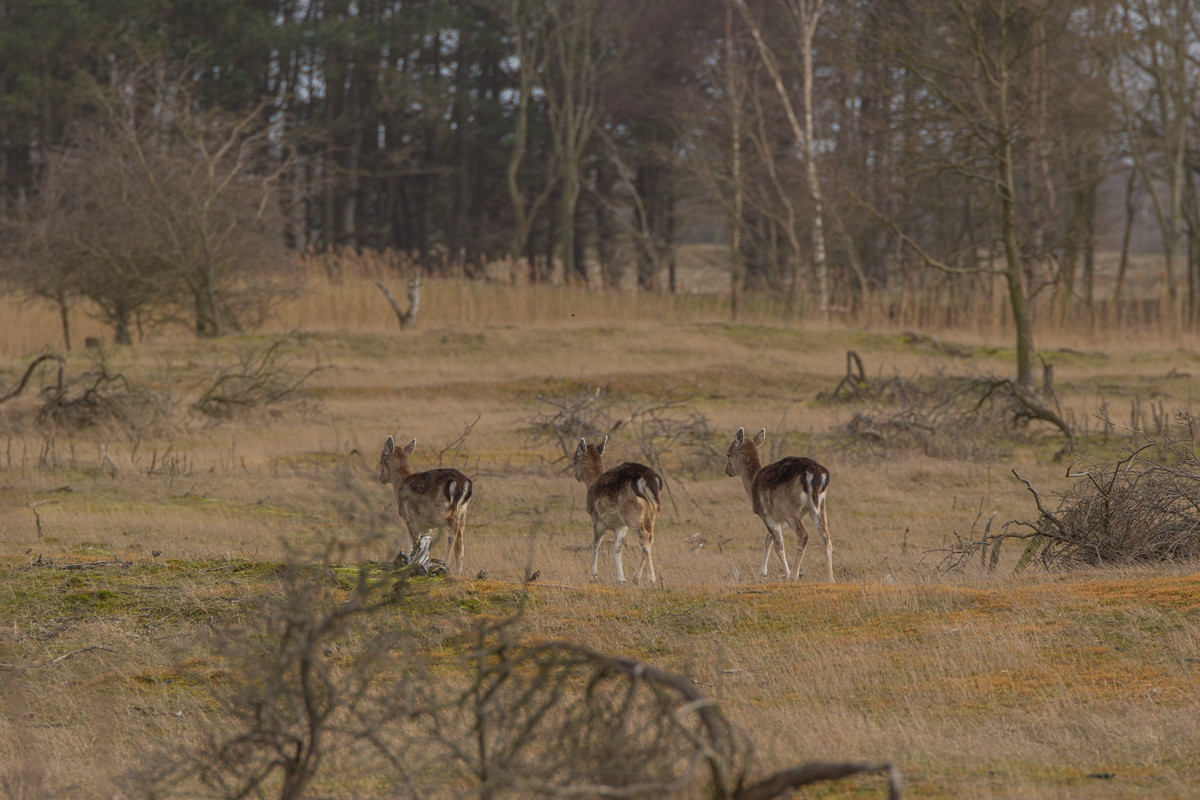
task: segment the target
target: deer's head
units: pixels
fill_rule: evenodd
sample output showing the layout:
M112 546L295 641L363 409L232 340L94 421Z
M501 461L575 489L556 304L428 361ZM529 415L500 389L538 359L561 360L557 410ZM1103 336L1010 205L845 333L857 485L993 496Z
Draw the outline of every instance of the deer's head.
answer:
M758 450L764 443L766 432L765 427L749 441L745 439L743 428L739 428L727 451L727 462L725 466L725 474L730 477L737 477L746 473L750 470L757 471L761 466L761 461Z
M598 445L587 445L584 438L580 439L573 458L575 476L577 480L586 484L590 484L604 472L604 468L602 459L608 438L607 434Z
M395 449L393 437L389 436L384 445L380 460L380 482L384 484L393 483L395 477L402 477L410 471L408 457L415 451L416 441L415 437L406 447L399 449Z

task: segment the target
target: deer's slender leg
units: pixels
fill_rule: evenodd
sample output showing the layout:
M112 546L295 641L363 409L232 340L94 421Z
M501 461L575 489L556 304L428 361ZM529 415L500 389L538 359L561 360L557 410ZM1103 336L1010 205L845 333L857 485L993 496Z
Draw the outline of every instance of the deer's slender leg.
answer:
M760 572L760 577L766 578L768 574L768 570L769 558L773 541L773 533L769 527L765 538L763 556Z
M778 525L773 532L774 546L783 567L786 579L792 578L792 571L790 568L786 557L783 533L783 525Z
M593 557L591 567L591 577L596 580L598 573L598 563L599 551L602 539L607 529L607 527L603 520L597 520L594 526Z
M797 537L797 545L796 549L794 573L793 578L799 579L801 572L801 564L806 551L809 535L801 518L797 517L791 526L795 532Z
M465 516L457 520L455 542L455 553L457 564L457 571L461 573L465 556Z
M770 560L770 552L774 549L775 553L779 558L780 564L784 565L784 575L791 579L792 572L787 565L787 555L784 551L784 527L773 519L762 519L767 526L767 540L763 543L762 554L762 568L757 575L763 578L767 578L767 566Z
M415 552L419 546L419 542L423 532L417 519L416 518L405 520L410 536L410 542L411 546L408 552L410 556Z
M652 550L654 535L654 528L657 517L657 510L647 508L647 522L645 526L646 534L645 550L649 564L650 578L650 583L657 583L657 578L653 562Z
M791 578L792 574L787 561L784 549L783 526L772 519L764 520L767 524L768 532L765 544L763 562L760 575L765 578L768 574L768 564L770 552L774 550L780 560L787 578Z
M653 534L653 519L648 522L644 519L636 528L642 553L642 557L635 575L635 582L640 582L643 568L649 566L649 583L653 584L657 581L652 556Z
M623 571L622 560L622 552L625 539L629 532L627 527L623 526L615 531L614 554L614 560L617 572L618 583L622 584L626 583Z
M822 496L819 510L814 510L813 514L814 522L821 536L825 548L827 564L828 578L830 583L835 583L832 562L832 545L828 530L826 511Z
M452 569L461 573L465 551L464 533L465 525L465 519L458 517L450 517L447 521L446 531L447 541L445 562L448 570Z

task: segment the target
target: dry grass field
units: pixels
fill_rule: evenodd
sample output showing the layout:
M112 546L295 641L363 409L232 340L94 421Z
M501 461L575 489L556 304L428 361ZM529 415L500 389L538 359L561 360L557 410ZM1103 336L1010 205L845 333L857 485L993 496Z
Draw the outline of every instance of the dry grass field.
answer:
M430 282L419 329L401 332L370 286L307 294L281 309L275 328L309 327L285 345L288 371L324 366L284 403L219 419L187 410L216 369L278 337L267 333L203 342L168 335L108 353L109 369L152 391L158 419L144 408L126 423L55 431L37 423L32 392L0 408L0 797L20 798L137 796L126 776L166 744L185 748L223 721L203 686L179 665L204 661L206 636L223 622L254 613L256 597L278 590L277 563L350 541L342 561L389 561L405 539L376 465L385 436L418 440L415 465L455 465L476 480L467 529L466 574L429 582L430 625L450 633L509 610L516 593L529 592L520 630L529 638L569 638L604 652L634 656L687 675L751 738L765 771L809 760L893 760L901 766L910 798L1200 797L1200 581L1190 564L1048 573L1036 566L1013 576L1020 545L1009 542L993 575L938 570L945 548L984 524L1037 517L1028 492L1010 473L1014 467L1044 492L1070 486L1053 429L1031 426L958 458L848 447L843 428L858 406L817 401L842 378L848 348L861 354L871 378L1012 372L1012 354L1000 332L941 333L941 344L878 328L771 325L764 316L739 325L722 322L716 301L594 296L580 290L464 288ZM529 431L542 396L576 395L592 386L627 411L669 395L703 437L662 457L669 479L654 546L660 585L616 587L610 547L602 551L599 581L590 582L585 488L574 480L557 444ZM1109 459L1130 441L1090 417L1102 404L1124 421L1132 408L1189 406L1200 354L1190 341L1044 333L1039 343L1055 366L1058 397L1083 431L1076 450L1099 461ZM738 481L724 477L722 452L738 427L767 429L769 453L813 456L832 471L828 503L837 585L823 582L823 553L811 546L799 582L785 583L775 560L768 580L757 579L764 533ZM5 316L0 393L11 389L36 350L57 334L52 315ZM329 759L311 797L393 797L344 760ZM815 786L797 797L882 797L878 777ZM613 432L610 465L640 452L629 426ZM66 358L69 376L89 370L91 355L77 351ZM128 565L65 571L63 565L119 560ZM454 658L431 650L427 658L453 673ZM446 450L475 421L466 439Z

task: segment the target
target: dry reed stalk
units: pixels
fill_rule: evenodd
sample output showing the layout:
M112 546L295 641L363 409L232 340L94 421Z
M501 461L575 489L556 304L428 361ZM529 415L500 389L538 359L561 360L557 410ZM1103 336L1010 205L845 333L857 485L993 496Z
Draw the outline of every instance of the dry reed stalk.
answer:
M581 286L534 284L519 279L518 270L501 262L481 271L492 280L428 277L419 327L426 330L450 327L536 326L657 321L668 324L719 323L729 320L728 297L720 294L661 295L590 291ZM1013 330L1002 288L981 281L970 283L917 273L895 287L855 297L847 287L835 287L834 321L837 326L883 330L913 330L1009 348ZM393 332L395 317L375 282L401 293L417 266L409 253L342 250L327 254L291 257L293 271L306 286L300 296L280 303L267 327L274 332L299 328L322 331ZM1152 282L1130 292L1118 318L1102 299L1090 312L1077 302L1065 316L1057 311L1056 300L1048 291L1030 301L1036 340L1042 347L1069 346L1078 348L1127 344L1132 336L1145 343L1194 344L1195 334L1174 329ZM0 355L26 354L60 347L61 331L57 310L48 305L26 304L11 296L0 298ZM752 291L745 294L741 324L807 326L817 319L815 300L801 294L794 320L786 319L783 299ZM95 336L106 342L112 336L95 319L82 300L71 312L72 328L79 338ZM146 333L166 340L192 338L180 327ZM1103 280L1097 285L1097 298L1105 297ZM704 283L682 275L684 285Z

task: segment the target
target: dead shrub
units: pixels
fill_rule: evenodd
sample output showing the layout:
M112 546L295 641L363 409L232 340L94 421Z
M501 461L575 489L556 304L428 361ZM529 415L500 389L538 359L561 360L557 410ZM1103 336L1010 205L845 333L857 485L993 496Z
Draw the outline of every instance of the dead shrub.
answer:
M1161 426L1153 432L1130 431L1141 443L1127 449L1124 457L1112 463L1082 462L1082 468L1074 465L1067 475L1080 479L1068 492L1046 496L1059 501L1053 511L1032 485L1018 475L1033 495L1039 514L1035 521L1015 523L1014 536L1028 541L1017 571L1036 561L1048 569L1186 560L1200 558L1200 457L1196 454L1195 421L1189 411L1177 410L1174 425Z
M862 403L862 408L853 412L849 421L840 427L843 448L862 455L887 456L898 452L915 450L932 457L972 461L993 455L1001 442L1029 437L1029 424L1037 420L1052 424L1065 438L1057 457L1069 452L1075 447L1072 427L1063 416L1051 388L1040 393L1020 386L1012 381L988 375L936 375L908 379L897 376L870 382L863 377L860 363L858 372L850 370L833 394L817 395L823 402Z
M192 684L210 694L214 713L200 745L164 744L163 754L149 759L127 785L132 793L152 797L275 797L294 800L310 795L315 784L351 775L371 775L373 794L437 798L615 797L768 800L801 785L863 772L887 772L890 797L899 797L899 774L890 763L814 763L754 780L751 745L726 719L717 701L704 696L689 679L635 659L599 653L569 641L531 642L523 611L526 598L520 590L508 595L509 616L487 616L470 630L428 591L429 579L416 577L412 566L397 570L365 561L351 566L340 560L375 544L367 541L345 546L330 542L320 559L289 563L277 589L234 627L214 633L211 657L190 660ZM437 652L435 669L425 664L429 652Z
M30 363L15 387L0 396L0 405L19 398L34 381L34 375L40 370L38 400L32 404L17 405L7 413L9 425L22 429L30 420L52 437L59 433L98 428L116 429L136 438L160 430L167 426L172 415L172 396L170 390L157 390L130 378L115 367L110 351L101 348L88 350L89 368L77 374L68 373L65 358L53 353L43 354ZM51 373L46 367L52 364L57 366Z
M981 392L973 379L936 376L921 380L894 379L882 383L840 429L843 448L860 455L887 456L906 451L917 451L931 457L964 460L973 460L994 452L997 440L1009 432L1011 426L1008 415L1000 402L981 402Z
M536 393L537 408L523 420L531 440L539 444L550 442L556 443L563 453L561 460L570 461L580 437L595 441L624 429L632 442L623 446L625 457L643 462L657 471L669 481L672 474L710 472L719 467L722 454L709 427L706 415L695 410L693 396L669 390L646 397L618 394L586 382L580 388L564 384L557 393ZM610 441L610 449L618 443Z
M519 644L515 618L479 626L468 643L464 672L471 677L465 686L441 685L440 699L415 715L421 726L414 732L432 746L425 756L462 780L459 787L481 797L563 797L592 786L585 796L680 797L705 795L704 784L719 786L709 796L730 797L732 788L743 782L747 747L711 700L702 697L687 679L638 661L604 655L570 642Z
M37 413L37 423L55 430L82 430L106 425L117 427L131 434L143 435L159 429L169 421L172 412L170 392L157 391L144 384L132 380L113 366L110 354L104 349L88 350L92 364L90 369L65 381L60 368L58 384L43 390L43 401Z
M295 331L271 342L265 346L251 346L238 351L235 363L218 366L192 405L195 410L212 419L227 419L239 414L261 409L276 410L285 407L303 411L309 407L299 392L304 383L316 374L329 368L317 354L313 367L296 368L296 358L285 355L286 345L302 342L303 336Z
M556 393L534 392L537 408L522 420L531 439L538 443L549 441L557 443L563 454L562 459L569 460L580 438L598 439L614 430L614 421L610 412L610 397L604 395L603 387L594 387L587 381L582 386L577 388L564 383Z

